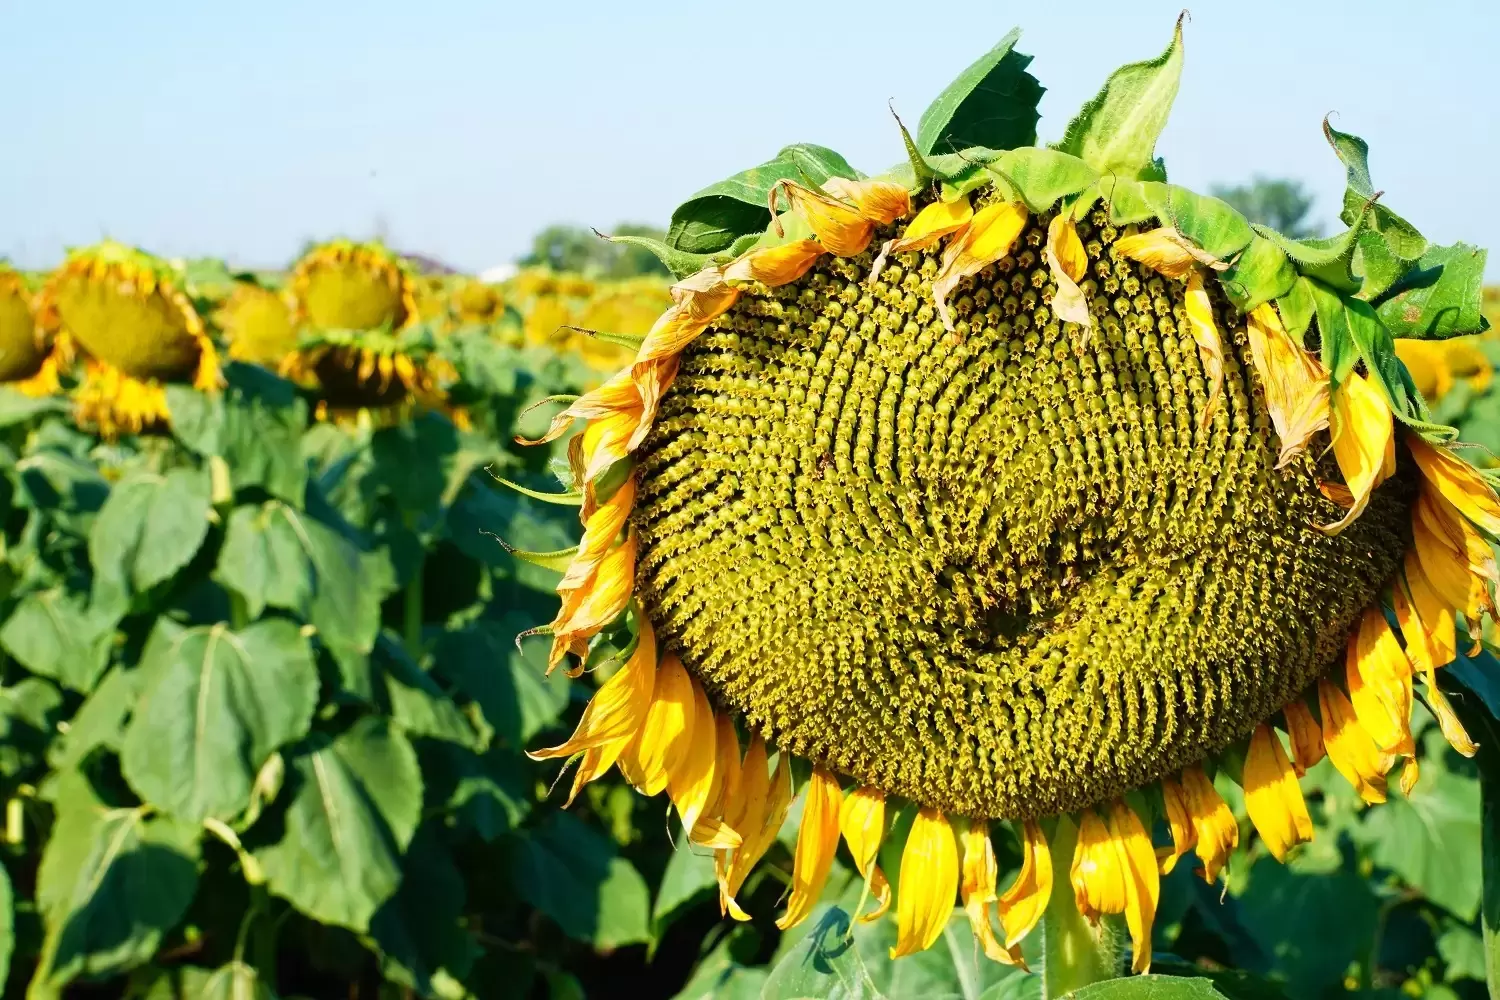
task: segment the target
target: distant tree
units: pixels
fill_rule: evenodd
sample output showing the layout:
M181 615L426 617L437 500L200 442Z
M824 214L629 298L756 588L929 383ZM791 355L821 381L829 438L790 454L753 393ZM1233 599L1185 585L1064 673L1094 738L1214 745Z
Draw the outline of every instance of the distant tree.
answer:
M609 242L588 229L567 225L555 225L546 228L534 238L531 252L518 262L523 266L544 266L554 270L580 273L593 278L614 280L649 274L668 274L667 270L654 254L644 248ZM637 224L623 224L616 227L610 235L644 236L660 240L664 235L663 231L650 226Z
M1265 225L1289 237L1301 239L1321 235L1321 226L1307 218L1315 200L1300 181L1289 179L1257 177L1248 184L1235 186L1214 186L1211 193L1229 203L1253 222Z

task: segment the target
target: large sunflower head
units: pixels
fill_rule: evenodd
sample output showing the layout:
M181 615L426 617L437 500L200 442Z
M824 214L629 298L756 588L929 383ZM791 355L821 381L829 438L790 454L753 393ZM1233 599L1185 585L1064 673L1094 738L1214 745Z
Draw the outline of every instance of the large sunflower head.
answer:
M292 310L284 294L253 281L235 281L232 289L217 310L214 318L224 333L230 358L275 367L296 346L297 334L292 321Z
M53 338L38 325L34 308L35 292L26 276L0 261L0 382L28 395L39 396L52 395L60 390L58 370L61 359Z
M39 318L44 328L78 345L87 356L85 377L76 394L79 421L110 437L122 431L138 432L163 426L169 419L164 384L183 381L205 390L216 390L220 383L219 360L198 310L184 290L181 272L166 261L110 240L91 247L71 251L63 265L48 278L39 296Z
M417 321L419 314L416 303L417 287L408 267L399 257L377 242L357 243L347 240L337 240L311 248L293 267L289 287L294 307L294 324L320 330L398 330Z
M295 350L281 359L281 373L317 395L316 417L341 422L368 420L378 425L398 422L418 408L446 408L447 386L457 378L453 366L439 354L429 334L334 330L304 333ZM450 411L455 418L462 420L462 413Z
M1475 289L1484 254L1467 247L1433 247L1376 198L1362 140L1324 127L1349 176L1341 236L1298 242L1247 221L1227 204L1169 183L1153 149L1181 73L1181 27L1165 54L1118 71L1051 148L1034 143L1036 86L1009 39L966 72L924 115L901 168L871 179L825 148L799 145L682 205L661 254L683 277L625 369L557 417L546 440L584 423L569 445L584 534L560 583L550 659L597 667L632 636L570 739L535 756L579 759L573 791L615 766L644 794L668 793L693 842L718 851L721 906L735 916L745 875L769 847L795 792L805 793L784 928L810 913L842 836L880 911L893 896L875 855L896 808L914 811L900 866L897 955L932 946L960 896L988 956L1008 963L1049 904L1126 919L1138 971L1147 967L1160 875L1191 849L1214 882L1240 835L1220 789L1239 784L1251 822L1278 859L1313 834L1298 775L1326 755L1368 803L1384 801L1388 771L1415 781L1414 681L1458 751L1474 752L1435 677L1492 607L1500 499L1431 415L1394 347L1394 337L1432 340L1483 329ZM998 893L991 830L1010 827L1025 860L1016 882ZM723 200L744 191L741 232L725 231ZM794 789L791 759L808 760L812 776Z

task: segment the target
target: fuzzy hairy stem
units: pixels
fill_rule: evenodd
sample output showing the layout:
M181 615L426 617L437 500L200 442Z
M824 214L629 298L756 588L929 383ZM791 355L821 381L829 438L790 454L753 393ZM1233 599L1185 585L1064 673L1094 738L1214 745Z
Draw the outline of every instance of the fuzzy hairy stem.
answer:
M1044 954L1042 971L1044 1000L1054 1000L1090 984L1118 977L1123 973L1123 952L1125 937L1122 917L1105 915L1097 924L1091 924L1078 909L1068 875L1077 839L1077 827L1067 815L1060 816L1050 846L1054 876L1052 891L1042 924Z

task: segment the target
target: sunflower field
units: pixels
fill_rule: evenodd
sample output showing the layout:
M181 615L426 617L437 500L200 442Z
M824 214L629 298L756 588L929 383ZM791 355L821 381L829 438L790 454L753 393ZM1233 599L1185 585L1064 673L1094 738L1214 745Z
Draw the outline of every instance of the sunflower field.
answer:
M631 233L674 277L609 280L528 267L503 283L425 274L378 242L327 241L277 272L237 273L218 260L167 260L113 241L77 249L45 274L0 268L0 977L6 997L235 998L845 998L1001 1000L1309 1000L1345 994L1461 1000L1500 995L1500 495L1500 295L1483 289L1484 251L1430 244L1375 186L1364 141L1323 125L1347 188L1335 237L1293 240L1168 180L1155 148L1182 71L1182 23L1163 54L1116 70L1052 146L1037 142L1039 84L1013 33L956 79L893 145L898 167L867 177L830 149L801 143L684 201L663 239Z

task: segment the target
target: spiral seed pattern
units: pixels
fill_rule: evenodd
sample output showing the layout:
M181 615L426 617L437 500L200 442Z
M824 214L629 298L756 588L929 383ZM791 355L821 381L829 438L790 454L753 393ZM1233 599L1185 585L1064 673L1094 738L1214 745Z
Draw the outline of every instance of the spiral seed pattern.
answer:
M1083 287L1095 324L1088 339L1050 314L1054 285L1042 252L1048 217L1035 217L1010 254L961 286L953 302L957 330L945 331L930 295L939 253L904 254L868 283L872 255L824 259L794 285L753 289L689 348L642 452L634 522L642 545L636 587L662 638L721 703L779 746L871 785L954 814L1024 819L1084 807L1151 781L1239 740L1342 657L1347 630L1393 572L1404 546L1412 484L1397 478L1378 489L1366 513L1338 537L1314 530L1342 514L1315 486L1338 472L1305 456L1283 471L1274 470L1278 446L1249 357L1242 317L1215 295L1215 316L1226 345L1223 404L1205 425L1209 388L1183 305L1183 288L1113 253L1118 232L1098 210L1079 226L1090 261Z

